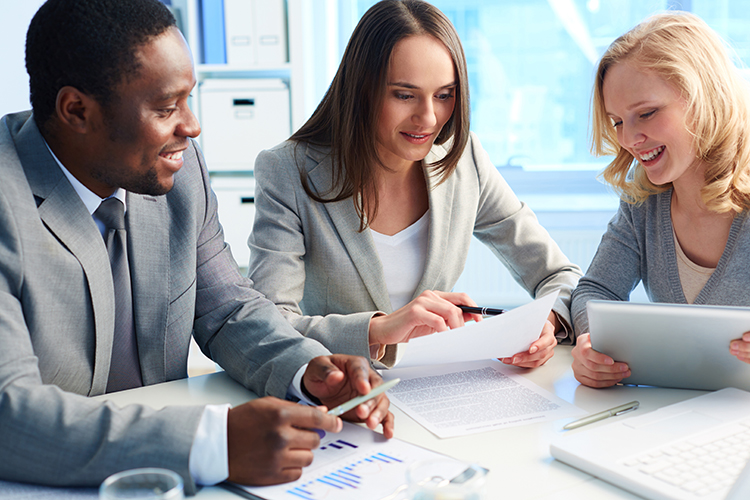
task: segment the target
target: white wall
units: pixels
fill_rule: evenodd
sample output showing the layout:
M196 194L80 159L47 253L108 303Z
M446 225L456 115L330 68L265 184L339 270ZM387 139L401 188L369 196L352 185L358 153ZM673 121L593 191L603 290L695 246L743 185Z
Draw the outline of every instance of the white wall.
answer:
M0 0L0 64L2 78L0 82L0 116L17 111L25 110L30 108L29 98L28 77L25 68L24 57L26 32L31 19L44 0Z

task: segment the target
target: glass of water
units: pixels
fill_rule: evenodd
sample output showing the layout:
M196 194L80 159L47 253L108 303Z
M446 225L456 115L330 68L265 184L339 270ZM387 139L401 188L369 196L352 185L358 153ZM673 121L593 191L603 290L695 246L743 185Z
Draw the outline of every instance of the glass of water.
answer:
M476 465L469 465L453 459L446 457L425 460L416 462L407 468L408 498L414 500L485 500L485 483L487 470Z
M130 499L153 500L184 500L182 477L170 470L157 468L139 468L117 473L107 478L99 488L99 500L125 500Z

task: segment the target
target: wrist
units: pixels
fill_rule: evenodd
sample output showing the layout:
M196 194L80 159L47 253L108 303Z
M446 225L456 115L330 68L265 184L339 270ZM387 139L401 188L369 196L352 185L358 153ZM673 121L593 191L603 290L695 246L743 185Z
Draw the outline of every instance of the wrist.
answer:
M313 403L317 406L323 405L322 404L321 400L307 390L307 389L304 382L304 378L303 376L300 386L302 392L305 396L307 398Z
M380 346L381 344L380 340L382 336L380 334L382 321L387 316L381 312L376 312L370 319L368 330L368 344L371 349L375 346Z
M386 345L382 344L374 344L369 346L370 359L377 361L381 360L384 356L386 351Z
M553 328L553 331L556 335L563 328L563 324L560 320L556 313L553 311L551 311L548 317L548 321L552 324Z

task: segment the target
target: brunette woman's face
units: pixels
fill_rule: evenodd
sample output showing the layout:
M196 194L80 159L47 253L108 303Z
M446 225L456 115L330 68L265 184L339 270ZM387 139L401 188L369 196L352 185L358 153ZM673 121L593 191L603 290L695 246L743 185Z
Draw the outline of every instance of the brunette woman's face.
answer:
M415 35L403 39L396 44L392 53L388 70L386 91L377 126L377 147L381 159L388 168L402 170L425 158L442 128L452 115L454 110L457 79L452 58L444 44L430 35Z

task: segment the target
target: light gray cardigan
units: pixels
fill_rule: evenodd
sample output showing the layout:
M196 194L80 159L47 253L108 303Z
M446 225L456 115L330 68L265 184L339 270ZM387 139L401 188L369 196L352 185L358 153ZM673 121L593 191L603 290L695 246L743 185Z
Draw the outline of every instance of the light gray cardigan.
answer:
M325 149L302 143L286 142L259 155L255 165L256 187L256 217L249 243L251 251L249 274L258 289L277 305L286 317L302 334L318 340L332 351L369 357L368 335L369 321L376 312L392 313L381 262L369 230L358 232L360 222L351 198L333 203L319 203L311 200L302 187L299 168L306 170L311 188L325 195L332 186L332 162ZM437 186L434 176L427 175L430 209L428 249L424 273L414 296L425 290L451 291L465 266L472 234L484 243L506 266L516 280L533 296L538 297L557 289L562 290L553 310L570 325L569 306L570 295L581 274L580 269L568 260L527 206L519 201L492 163L473 133L455 171L446 181ZM448 154L444 146L434 146L425 161L428 165ZM396 359L397 346L389 346L381 362L390 367Z
M622 201L618 212L610 222L587 273L581 280L573 295L572 308L576 334L588 333L588 319L586 313L586 303L593 299L627 301L632 290L642 281L651 302L687 304L679 277L670 210L672 189L649 197L641 205L632 205ZM695 304L750 306L750 234L747 223L747 211L736 216L731 227L727 244L714 272L695 300Z

